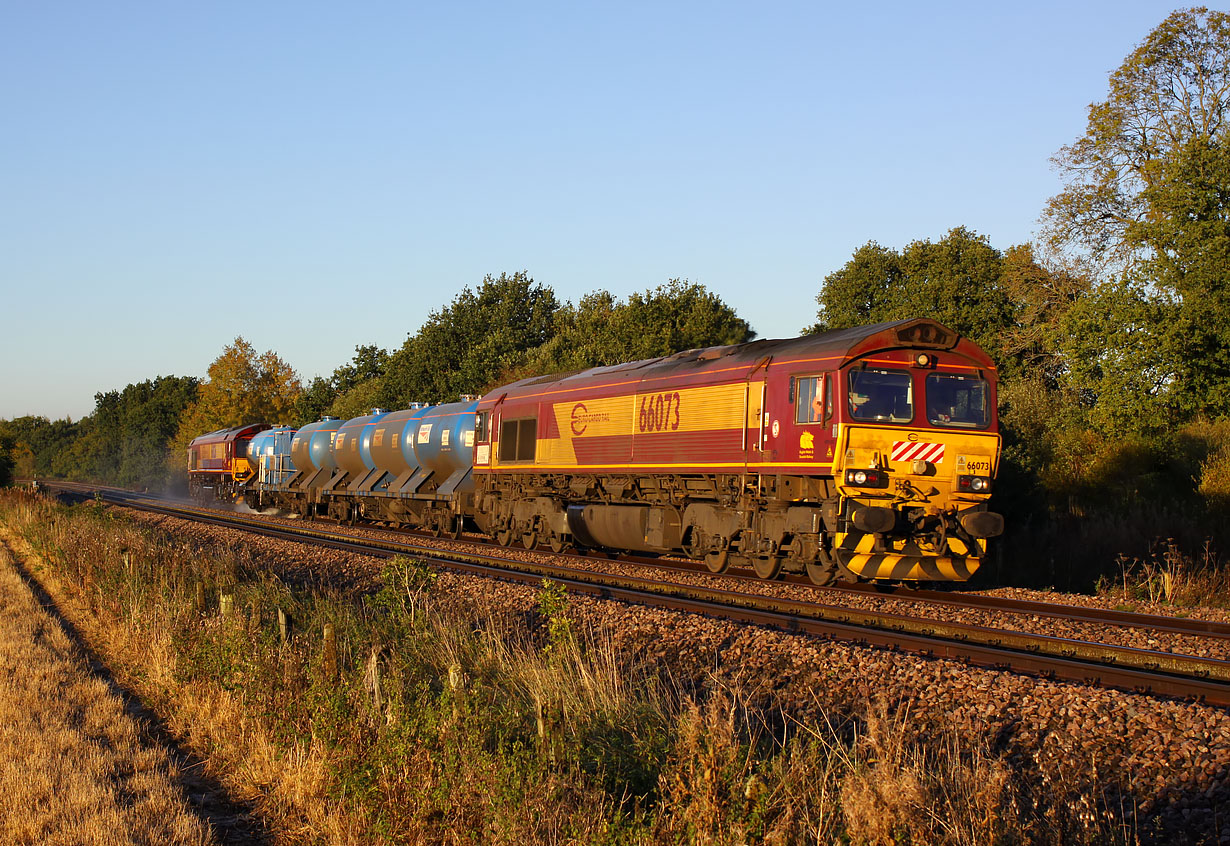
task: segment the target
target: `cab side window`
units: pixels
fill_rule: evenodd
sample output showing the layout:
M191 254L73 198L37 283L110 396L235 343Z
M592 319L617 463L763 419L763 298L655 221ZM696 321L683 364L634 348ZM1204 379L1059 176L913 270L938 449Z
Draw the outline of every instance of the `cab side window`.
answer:
M828 400L826 388L827 381L823 375L796 377L795 404L796 411L795 422L799 424L821 423L825 419Z
M535 460L537 418L526 418L528 419L500 420L499 462L531 461Z

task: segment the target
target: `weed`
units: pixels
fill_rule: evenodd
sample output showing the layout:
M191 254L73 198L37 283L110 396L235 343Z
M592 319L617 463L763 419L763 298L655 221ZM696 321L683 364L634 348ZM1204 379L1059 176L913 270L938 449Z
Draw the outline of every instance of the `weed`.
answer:
M539 611L547 621L548 638L547 651L559 650L574 642L572 621L568 615L569 600L566 588L560 583L544 578L537 599Z

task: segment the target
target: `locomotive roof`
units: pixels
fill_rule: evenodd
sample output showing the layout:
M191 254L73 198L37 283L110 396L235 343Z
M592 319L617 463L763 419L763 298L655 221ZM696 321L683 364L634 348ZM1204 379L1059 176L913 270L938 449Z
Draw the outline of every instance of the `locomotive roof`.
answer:
M586 380L601 376L626 374L645 377L756 365L771 357L775 364L837 357L842 364L873 351L907 348L955 350L971 359L978 366L993 370L995 364L977 345L934 320L916 318L824 332L790 339L761 339L737 345L717 346L684 351L667 356L558 374L527 378L490 391L487 396L496 396L502 392L546 384Z
M231 428L226 428L203 434L195 438L190 442L189 446L198 444L228 442L257 433L269 427L264 424L248 424L243 426Z

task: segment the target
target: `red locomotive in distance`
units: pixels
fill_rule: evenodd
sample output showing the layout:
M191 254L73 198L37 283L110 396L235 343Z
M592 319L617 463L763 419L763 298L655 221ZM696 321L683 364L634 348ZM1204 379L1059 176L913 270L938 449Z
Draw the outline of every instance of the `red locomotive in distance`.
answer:
M215 499L232 500L241 494L245 485L253 476L253 468L248 458L248 445L255 435L268 427L263 425L254 424L228 429L222 429L199 436L191 441L188 448L188 473L189 495L198 499L204 498L207 489Z

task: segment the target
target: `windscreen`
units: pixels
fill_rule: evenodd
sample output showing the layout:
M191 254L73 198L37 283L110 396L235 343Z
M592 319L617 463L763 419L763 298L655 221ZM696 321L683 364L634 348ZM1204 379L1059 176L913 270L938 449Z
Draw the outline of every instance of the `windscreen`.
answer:
M990 423L988 383L983 379L975 376L929 374L926 381L926 403L928 419L933 425L948 427L969 428L985 428Z
M850 415L854 420L887 423L904 423L913 420L912 380L909 372L883 369L850 370L848 375Z

